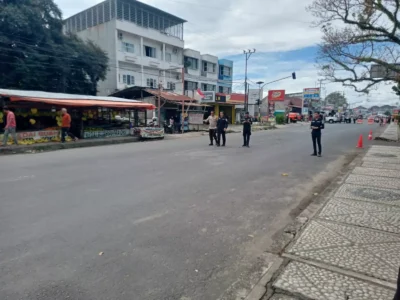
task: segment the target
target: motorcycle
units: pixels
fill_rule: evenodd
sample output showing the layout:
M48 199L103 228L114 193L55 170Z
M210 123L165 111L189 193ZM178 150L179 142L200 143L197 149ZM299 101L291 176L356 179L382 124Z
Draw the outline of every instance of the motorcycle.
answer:
M172 124L168 124L167 121L164 121L164 132L169 134L173 134L174 133L174 129Z

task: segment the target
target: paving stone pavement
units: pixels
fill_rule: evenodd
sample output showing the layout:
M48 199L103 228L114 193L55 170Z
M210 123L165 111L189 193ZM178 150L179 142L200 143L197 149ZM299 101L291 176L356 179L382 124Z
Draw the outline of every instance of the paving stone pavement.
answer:
M285 251L284 256L291 260L275 281L273 285L277 294L270 300L292 300L296 299L333 300L393 300L400 261L400 147L372 146L364 157L362 163L353 169L344 182L316 215L305 227L301 233Z
M381 139L387 140L390 141L398 141L398 125L394 123L391 123L379 137Z

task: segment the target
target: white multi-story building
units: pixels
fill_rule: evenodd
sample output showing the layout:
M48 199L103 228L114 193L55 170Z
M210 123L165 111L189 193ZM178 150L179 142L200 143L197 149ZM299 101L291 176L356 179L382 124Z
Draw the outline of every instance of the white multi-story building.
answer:
M184 49L184 56L185 76L184 80L186 95L192 96L195 90L199 89L203 92L213 92L215 99L215 93L223 93L230 94L232 91L232 76L233 62L229 60L220 60L215 56L207 54L202 54L198 51L190 49Z
M203 91L216 91L218 82L218 57L206 54L207 55L201 55L199 51L194 50L190 49L185 49L184 52L185 78L185 92L188 92L199 89Z
M84 40L89 39L106 51L109 58L109 69L106 79L98 84L98 95L108 95L116 91L132 86L137 86L157 88L159 83L163 84L163 88L173 90L178 93L182 93L183 89L182 82L183 54L184 45L183 36L183 25L186 21L156 8L134 0L107 0L65 20L64 31L75 33Z

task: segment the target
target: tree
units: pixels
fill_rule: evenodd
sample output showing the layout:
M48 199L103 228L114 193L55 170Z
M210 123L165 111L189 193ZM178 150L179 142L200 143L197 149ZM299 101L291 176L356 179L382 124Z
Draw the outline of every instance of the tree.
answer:
M323 41L319 48L319 52L317 60L322 76L331 81L341 83L345 86L350 86L358 92L367 93L379 83L393 80L389 73L397 74L400 70L395 64L400 62L400 37L398 33L400 26L398 15L400 7L399 0L315 0L307 9L319 20L314 24L321 27L323 34ZM383 66L388 72L383 78L371 78L370 73L372 64Z
M335 107L336 108L344 106L346 103L347 105L347 100L343 93L341 92L336 91L329 94L325 99L325 103L334 105Z
M75 36L71 35L64 35L62 31L63 25L61 12L53 0L0 0L0 87L14 89L39 90L53 92L60 92L96 95L98 81L106 78L108 58L105 52L91 42L84 42Z
M396 84L398 85L392 87L393 92L394 91L397 96L400 96L400 83Z

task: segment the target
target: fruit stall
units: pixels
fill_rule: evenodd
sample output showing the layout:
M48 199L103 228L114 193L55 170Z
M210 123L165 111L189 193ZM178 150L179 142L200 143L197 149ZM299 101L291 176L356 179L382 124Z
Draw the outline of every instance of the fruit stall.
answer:
M17 135L20 144L24 144L28 145L37 143L58 142L61 140L61 126L62 117L60 112L61 108L67 108L72 120L71 125L71 131L75 136L85 139L129 136L135 134L134 128L146 128L146 111L154 109L154 105L136 100L131 100L113 97L89 96L29 91L8 90L0 89L0 107L7 106L13 111L16 117L17 127ZM0 138L2 141L3 136L2 132L6 122L6 118L1 109L0 118ZM9 137L8 145L12 143L12 138ZM72 141L68 137L66 141Z

